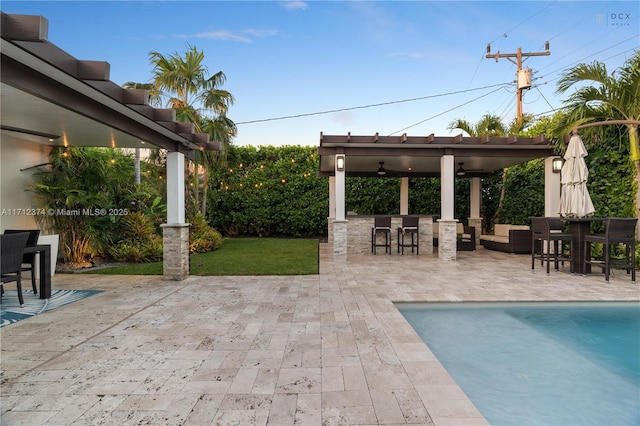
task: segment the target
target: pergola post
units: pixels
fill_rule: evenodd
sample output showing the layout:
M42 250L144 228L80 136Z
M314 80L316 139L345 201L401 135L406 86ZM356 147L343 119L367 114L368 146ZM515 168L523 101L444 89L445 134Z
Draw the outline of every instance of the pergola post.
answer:
M400 194L400 215L408 215L409 197L409 177L401 177Z
M346 170L345 163L346 159L344 154L337 154L334 159L335 179L335 218L333 222L333 246L334 262L346 262L347 258L347 222L345 219L345 192Z
M477 177L472 177L470 183L470 216L468 219L469 226L474 227L476 231L476 244L478 246L482 228L481 205L481 191L482 187L481 178Z
M553 171L553 161L559 157L546 157L544 164L545 176L544 187L545 204L544 205L546 217L558 217L560 210L561 178L561 173Z
M329 218L332 219L336 217L336 199L335 176L330 176L329 179Z
M179 152L168 152L166 165L167 179L167 223L162 225L163 233L163 275L165 280L185 280L189 275L189 224L185 222L185 204L184 171L185 156Z
M455 172L454 155L446 154L441 157L440 165L441 171L441 218L438 220L439 224L439 231L438 254L440 260L455 261L457 254L457 240L456 227L457 221L454 217L455 195Z

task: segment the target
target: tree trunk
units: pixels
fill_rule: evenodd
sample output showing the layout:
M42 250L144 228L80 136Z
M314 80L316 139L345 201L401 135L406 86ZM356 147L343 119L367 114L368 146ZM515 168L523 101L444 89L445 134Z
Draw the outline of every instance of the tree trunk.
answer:
M634 160L636 174L635 178L636 182L635 211L635 217L640 217L640 160ZM636 226L636 240L640 241L640 226Z
M640 138L638 134L638 126L635 124L627 124L627 128L629 133L630 145L630 154L635 166L636 193L635 200L635 217L640 217ZM636 240L640 240L640 226L636 226Z
M135 148L134 163L134 184L139 185L141 181L140 170L140 158L141 154L140 152L140 148Z
M499 203L493 218L493 224L500 223L501 215L505 197L506 193L506 186L508 174L508 168L503 169L502 180L501 194L500 195Z
M201 206L200 210L202 215L206 217L207 198L208 186L208 166L205 165L203 168L203 186L202 195Z

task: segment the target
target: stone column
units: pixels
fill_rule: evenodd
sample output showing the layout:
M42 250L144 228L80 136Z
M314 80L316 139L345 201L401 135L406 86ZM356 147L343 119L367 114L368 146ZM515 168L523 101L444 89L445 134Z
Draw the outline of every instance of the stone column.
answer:
M162 224L163 234L163 275L165 280L174 280L178 281L186 279L189 275L189 224L184 223L180 224Z
M344 220L334 220L332 224L333 226L333 257L334 263L346 263L347 259L347 242L348 238L347 231L347 225L348 221Z
M445 219L438 220L439 226L438 256L440 260L447 261L453 261L457 260L457 237L456 228L458 220L454 219L449 220Z
M420 254L429 255L433 254L433 216L419 216L419 242Z
M184 168L185 159L184 154L177 152L168 152L167 157L166 169L167 175L167 223L162 225L163 231L163 274L165 280L183 280L189 276L189 224L185 222L185 213Z

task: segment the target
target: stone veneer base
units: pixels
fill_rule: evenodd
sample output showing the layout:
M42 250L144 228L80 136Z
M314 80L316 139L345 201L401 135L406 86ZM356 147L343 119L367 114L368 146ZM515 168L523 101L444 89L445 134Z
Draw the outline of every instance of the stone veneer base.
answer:
M440 260L447 261L453 261L457 260L457 236L456 229L458 220L448 220L438 219L439 227L438 256Z
M180 281L186 279L189 275L189 230L190 224L186 223L180 223L176 224L162 224L163 234L163 275L165 280L169 280Z

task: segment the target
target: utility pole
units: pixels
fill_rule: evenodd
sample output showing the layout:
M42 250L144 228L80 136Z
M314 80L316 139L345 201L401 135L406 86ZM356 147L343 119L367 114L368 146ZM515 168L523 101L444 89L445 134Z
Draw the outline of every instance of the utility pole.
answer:
M487 51L486 58L495 58L496 62L498 62L499 58L506 58L517 66L516 80L517 84L517 89L516 93L517 99L517 110L516 114L517 122L521 123L523 119L522 103L524 90L531 88L531 69L529 68L522 69L522 57L543 56L550 56L549 41L545 41L545 52L535 52L523 53L521 48L518 48L516 53L500 53L499 51L495 53L491 53L491 48L490 44L487 44ZM512 58L516 58L515 62Z

